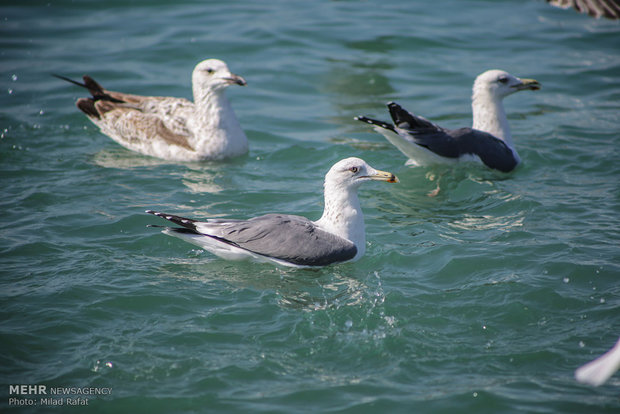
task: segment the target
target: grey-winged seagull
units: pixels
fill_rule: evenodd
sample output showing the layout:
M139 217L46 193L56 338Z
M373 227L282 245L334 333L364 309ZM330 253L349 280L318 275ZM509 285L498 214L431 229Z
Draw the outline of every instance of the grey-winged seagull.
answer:
M505 172L513 170L520 163L520 158L512 143L512 138L502 101L504 97L521 90L538 90L541 86L538 81L531 79L521 79L501 70L489 70L479 75L474 82L472 99L473 127L450 130L439 126L422 117L410 113L394 102L387 104L393 124L361 116L354 119L374 125L376 130L383 135L404 154L409 157L408 165L427 165L439 163L451 163L459 161L478 161L493 169Z
M192 82L194 102L183 98L135 95L109 91L103 88L90 77L85 75L83 84L59 75L54 76L86 88L90 91L92 97L78 99L76 104L101 131L126 148L144 154L168 160L179 161L219 160L244 154L248 152L248 141L224 92L227 87L234 84L243 86L247 83L242 77L232 73L223 61L216 59L207 59L196 65L192 74Z
M372 180L394 183L399 181L392 173L376 170L361 159L352 157L340 161L333 165L326 175L324 183L324 212L319 220L313 221L301 216L282 214L269 214L245 220L216 219L205 221L199 221L174 215L147 210L146 212L173 222L181 227L165 227L163 233L180 238L196 245L222 258L230 260L241 260L248 259L261 262L269 262L292 267L322 266L359 259L365 253L365 237L364 220L357 192L362 183Z

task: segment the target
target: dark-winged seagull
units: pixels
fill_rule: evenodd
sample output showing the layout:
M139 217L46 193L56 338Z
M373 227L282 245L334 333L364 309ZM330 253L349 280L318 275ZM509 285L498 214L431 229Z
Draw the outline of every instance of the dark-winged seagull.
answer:
M355 260L359 259L365 253L365 237L364 220L357 192L362 183L372 180L394 183L399 181L394 174L374 169L361 159L352 157L340 161L331 167L325 177L324 188L324 212L319 220L313 221L301 216L281 214L269 214L245 220L235 220L217 219L206 221L199 221L174 215L147 210L146 212L173 222L181 227L165 227L163 233L180 238L196 245L222 258L230 260L241 260L248 259L261 262L269 262L292 267L314 267Z
M547 0L547 2L553 6L565 9L569 8L573 8L581 13L586 13L591 16L597 18L604 17L610 19L620 19L620 0Z
M393 124L361 116L354 118L375 126L375 130L383 135L404 154L409 157L408 165L428 165L440 163L451 163L459 161L478 161L493 169L505 172L513 170L521 161L513 145L510 130L502 101L504 97L521 90L540 90L540 83L532 79L521 79L501 70L489 70L478 76L474 82L472 99L473 121L473 128L445 129L420 116L410 113L394 102L387 104Z
M86 88L90 91L92 97L78 99L76 104L101 131L126 148L144 154L168 160L179 161L219 160L244 154L248 152L248 141L224 92L227 86L234 84L243 86L247 83L242 77L231 73L224 61L209 58L196 65L192 74L192 80L194 103L184 98L133 95L105 90L90 77L85 75L83 84L59 75L54 76Z

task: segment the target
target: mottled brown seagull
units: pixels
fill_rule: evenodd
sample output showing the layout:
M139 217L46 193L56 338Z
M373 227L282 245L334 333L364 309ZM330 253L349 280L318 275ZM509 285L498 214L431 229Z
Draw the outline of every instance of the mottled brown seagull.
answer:
M199 63L193 70L192 79L194 102L183 98L134 95L106 90L88 76L83 76L84 84L59 75L55 76L88 89L92 97L78 99L76 104L101 131L126 148L144 154L168 160L179 161L219 160L244 154L248 152L248 141L224 92L227 87L234 84L243 86L247 83L242 77L231 73L224 61L209 58Z

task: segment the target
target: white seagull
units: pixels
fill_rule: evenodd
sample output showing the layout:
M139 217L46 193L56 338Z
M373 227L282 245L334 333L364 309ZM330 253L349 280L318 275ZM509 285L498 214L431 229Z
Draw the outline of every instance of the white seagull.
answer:
M603 385L620 367L620 338L611 349L599 357L578 368L575 372L575 378L580 382L595 386Z
M375 126L375 130L383 135L404 154L410 158L407 164L422 166L440 163L452 163L460 161L478 161L491 168L504 172L512 171L520 162L520 158L512 143L512 137L502 101L504 97L521 90L538 90L541 86L538 81L531 79L521 79L501 70L489 70L479 75L474 82L472 100L473 128L445 129L421 117L404 110L400 105L392 102L387 105L394 124L361 116L354 118Z
M324 212L319 220L313 221L301 216L281 214L269 214L245 220L212 219L208 221L200 221L148 210L146 212L173 222L182 227L165 227L163 233L183 239L227 260L244 260L248 259L260 262L269 262L292 267L313 267L358 260L365 253L365 237L364 220L357 192L362 183L372 180L394 183L399 181L392 173L376 170L361 159L352 157L340 161L331 167L325 177L324 188Z
M248 141L224 92L227 87L233 84L244 86L246 82L242 77L231 73L224 61L210 58L197 64L192 73L192 80L194 103L183 98L133 95L105 90L90 77L85 75L83 84L59 75L54 76L88 89L92 97L78 99L76 104L102 132L124 147L143 154L168 160L179 161L219 160L245 154L248 150Z

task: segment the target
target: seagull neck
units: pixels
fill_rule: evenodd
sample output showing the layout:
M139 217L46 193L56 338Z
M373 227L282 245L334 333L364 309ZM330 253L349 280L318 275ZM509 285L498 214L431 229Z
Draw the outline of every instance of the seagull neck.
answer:
M195 147L198 152L216 152L230 156L236 156L244 154L248 151L248 140L234 112L230 103L226 97L224 88L214 89L206 89L194 88L195 129L197 140Z
M511 133L507 117L505 113L501 97L496 97L485 91L475 91L472 98L473 128L489 133L502 140L511 148L513 148Z
M325 205L323 215L316 223L323 229L339 236L347 239L355 243L358 250L358 255L363 254L365 247L365 238L364 219L357 193L357 189L346 189L336 186L331 186L326 183L325 188Z
M214 90L210 89L200 89L194 88L194 102L199 112L206 116L210 123L216 124L223 118L225 113L233 113L230 103L226 97L223 89Z

